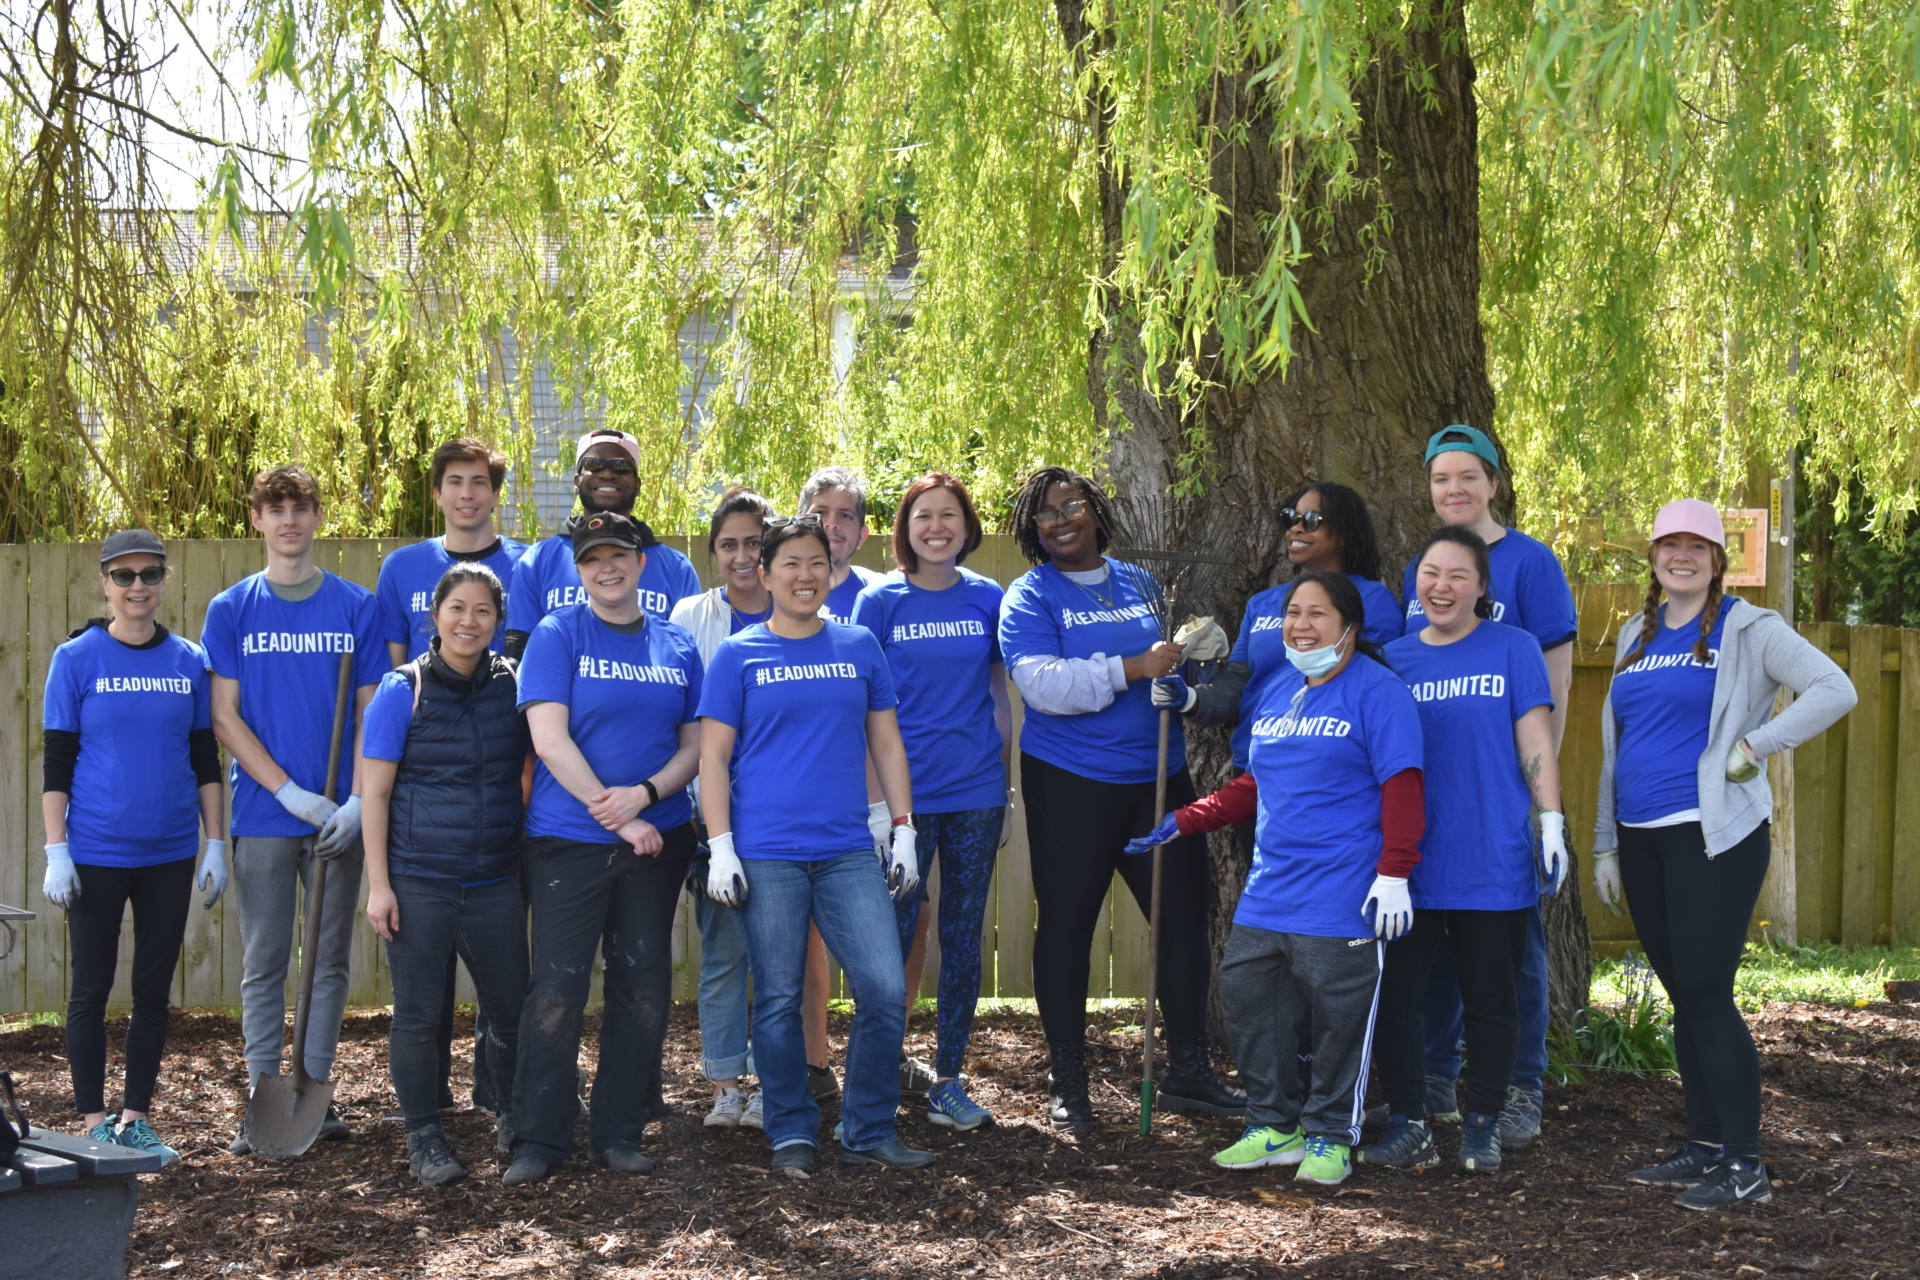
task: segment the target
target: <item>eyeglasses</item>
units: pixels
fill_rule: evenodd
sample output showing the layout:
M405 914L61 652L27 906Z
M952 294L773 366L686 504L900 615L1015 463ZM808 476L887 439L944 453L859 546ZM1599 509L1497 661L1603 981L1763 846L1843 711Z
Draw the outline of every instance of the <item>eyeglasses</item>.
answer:
M141 583L150 586L158 586L164 581L167 571L165 566L151 566L137 571L125 568L116 568L108 571L107 575L114 585L123 588L130 588L137 578Z
M1057 508L1043 508L1034 513L1034 523L1037 529L1051 529L1062 523L1078 520L1090 510L1091 503L1085 499L1073 499Z
M1279 513L1283 529L1289 529L1298 524L1309 534L1318 530L1324 522L1324 515L1320 510L1302 511L1290 507L1281 509Z
M578 469L582 472L589 474L608 472L618 476L628 476L636 474L637 469L635 464L631 459L624 457L613 458L593 456L584 458L580 461Z
M819 529L822 527L822 519L819 513L812 512L791 516L767 518L764 523L766 530L771 531L792 527Z

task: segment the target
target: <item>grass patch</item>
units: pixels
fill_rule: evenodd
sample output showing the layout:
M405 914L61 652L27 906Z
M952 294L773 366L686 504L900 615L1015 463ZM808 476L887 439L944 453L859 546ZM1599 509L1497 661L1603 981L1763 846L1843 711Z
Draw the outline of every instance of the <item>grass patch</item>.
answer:
M1920 979L1920 947L1844 947L1827 941L1783 947L1749 942L1735 980L1735 998L1743 1011L1755 1012L1771 1001L1808 1002L1860 1007L1884 1001L1884 985L1887 981ZM1631 998L1630 959L1596 958L1590 1000L1597 1009L1627 1004Z

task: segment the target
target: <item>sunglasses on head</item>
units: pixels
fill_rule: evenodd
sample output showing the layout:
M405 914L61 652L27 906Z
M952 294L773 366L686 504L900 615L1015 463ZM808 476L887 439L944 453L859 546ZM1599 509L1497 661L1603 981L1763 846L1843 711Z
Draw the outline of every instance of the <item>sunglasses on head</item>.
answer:
M108 571L107 576L117 586L123 588L131 587L136 579L145 585L152 586L160 585L166 577L166 566L151 566L137 571L125 568L116 568Z
M1281 509L1279 514L1284 529L1289 529L1298 523L1308 534L1317 531L1325 521L1322 511L1316 510L1302 512L1290 507Z
M607 472L620 476L634 475L637 470L635 463L628 457L605 457L591 456L582 459L579 464L579 470L588 474Z
M768 532L789 527L809 528L818 529L822 527L822 519L820 513L811 512L792 516L767 518L764 523Z

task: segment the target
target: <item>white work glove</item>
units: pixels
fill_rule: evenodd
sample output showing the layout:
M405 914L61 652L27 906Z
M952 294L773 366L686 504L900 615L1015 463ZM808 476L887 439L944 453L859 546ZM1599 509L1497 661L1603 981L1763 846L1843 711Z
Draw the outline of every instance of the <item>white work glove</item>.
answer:
M1378 875L1372 885L1362 908L1363 916L1371 915L1377 938L1391 941L1399 938L1410 931L1414 915L1407 878Z
M1624 897L1617 850L1595 851L1593 856L1595 889L1600 900L1614 916L1623 915Z
M1726 763L1726 776L1731 782L1744 783L1758 776L1761 767L1759 758L1753 755L1744 740L1739 741L1730 749Z
M1013 834L1015 813L1014 804L1015 793L1013 788L1009 788L996 850L1004 849L1011 839Z
M228 885L228 870L226 862L226 840L217 838L209 838L205 840L203 857L199 868L197 882L198 888L208 894L203 904L206 909L211 909L222 896Z
M742 863L734 850L734 839L731 832L708 836L709 865L705 889L710 899L723 905L737 909L743 906L747 898L748 888Z
M292 816L318 830L332 817L338 806L326 797L302 788L289 778L273 794L276 801Z
M916 849L917 831L911 824L905 823L891 828L890 856L887 867L887 884L895 902L906 902L919 887L920 879Z
M46 867L43 883L43 895L52 903L64 909L68 908L80 897L80 886L75 866L70 857L68 842L63 842L45 844Z
M1184 646L1183 660L1204 664L1221 661L1229 656L1232 645L1231 639L1211 616L1189 617L1172 636L1174 642Z
M870 803L867 819L867 824L874 849L877 857L884 866L888 860L888 853L890 841L891 813L884 799Z
M337 807L334 813L321 827L316 840L314 850L316 856L323 859L334 859L344 853L359 839L361 830L361 798L357 795L350 795L345 803Z
M1566 826L1564 814L1556 811L1542 811L1539 816L1541 848L1540 853L1541 868L1548 883L1548 896L1557 896L1565 882L1570 860L1566 838Z

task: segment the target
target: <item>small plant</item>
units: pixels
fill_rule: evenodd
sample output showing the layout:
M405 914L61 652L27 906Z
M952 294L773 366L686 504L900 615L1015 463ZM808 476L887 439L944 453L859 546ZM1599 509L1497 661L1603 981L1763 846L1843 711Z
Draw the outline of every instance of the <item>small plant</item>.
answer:
M1625 997L1621 1004L1612 1008L1585 1007L1576 1014L1572 1026L1557 1033L1549 1047L1549 1073L1562 1083L1581 1083L1588 1071L1611 1071L1642 1077L1672 1073L1676 1067L1671 1010L1662 998L1654 971L1641 956L1629 952L1615 977Z

